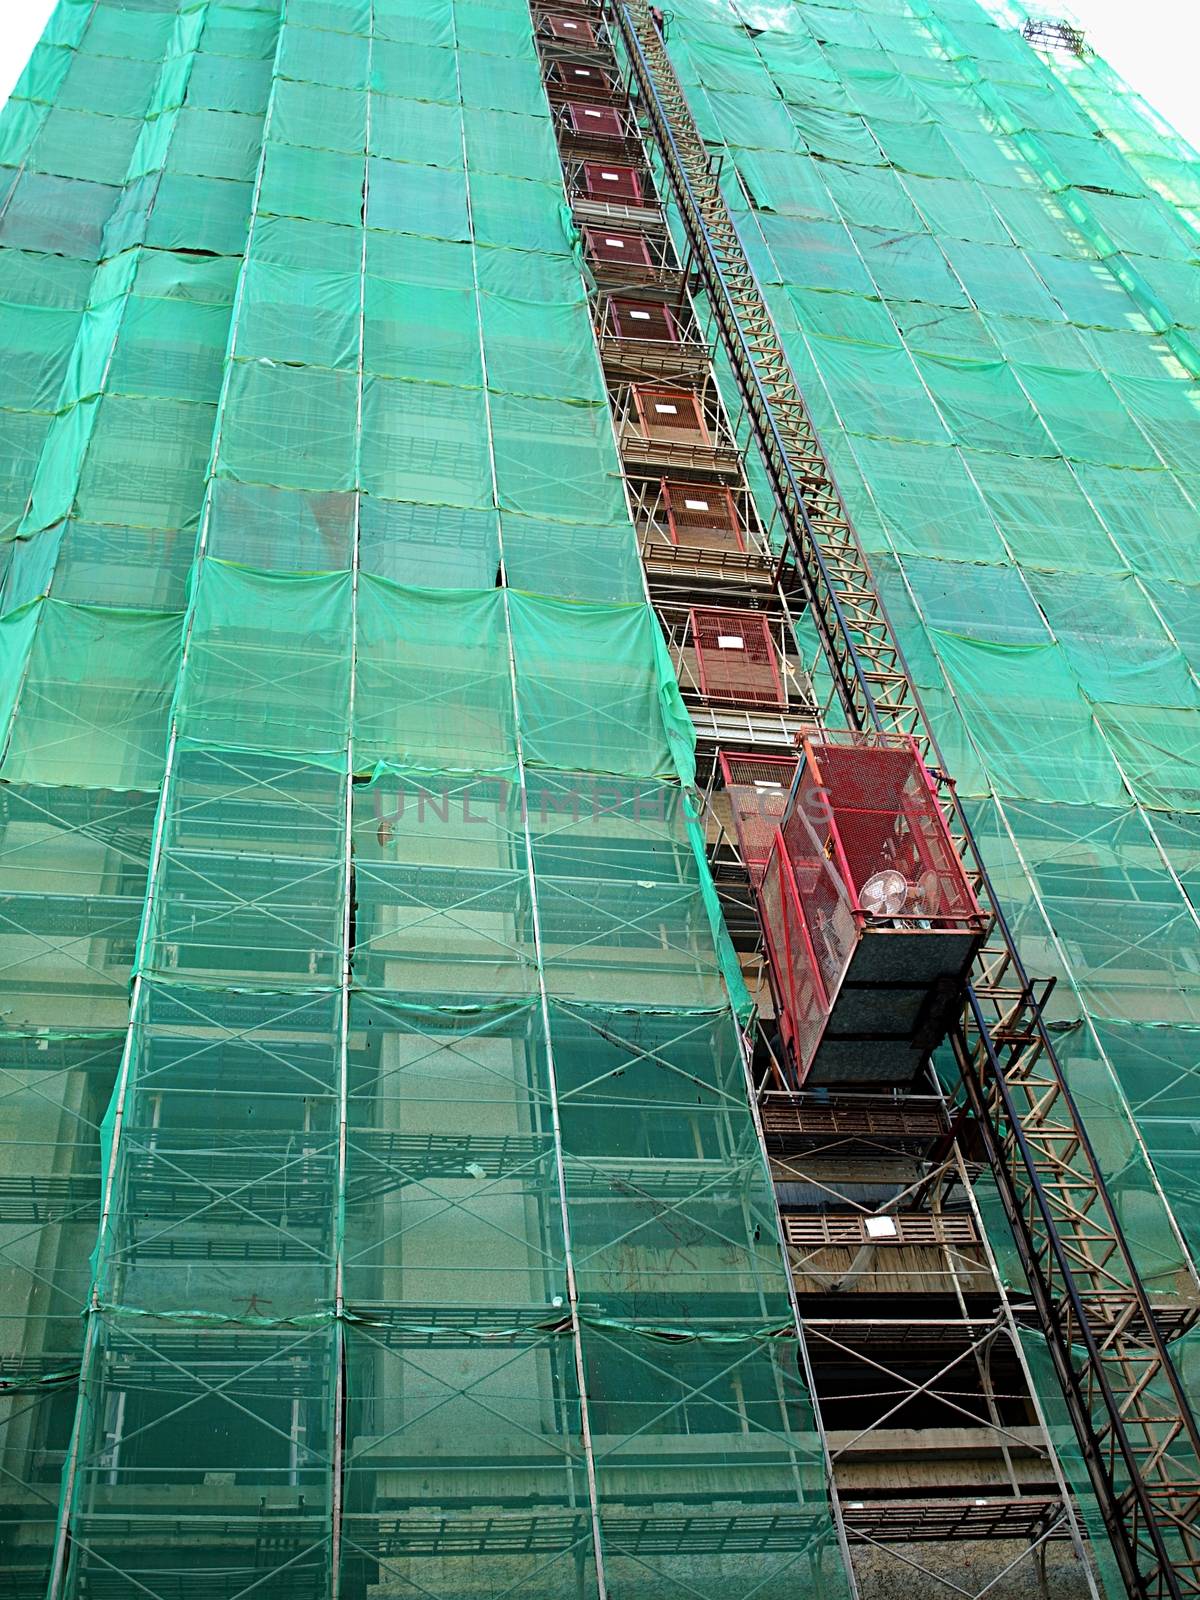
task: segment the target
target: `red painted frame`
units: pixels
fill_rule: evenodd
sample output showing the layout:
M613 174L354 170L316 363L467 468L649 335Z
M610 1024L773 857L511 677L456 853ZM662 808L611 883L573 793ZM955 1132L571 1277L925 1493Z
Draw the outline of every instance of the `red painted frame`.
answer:
M697 664L701 693L707 697L735 704L748 703L765 709L786 708L787 698L778 668L778 654L768 620L762 613L705 607L692 609L689 615L689 627ZM736 681L728 687L714 686L711 681L711 663L706 671L706 658L720 650L720 646L702 644L702 631L706 628L720 635L722 621L728 623L726 633L741 637L745 646L761 641L761 654L751 648L737 652L743 663L754 669L768 668L774 688L774 699L767 699L764 689L747 687L745 694L738 694ZM728 675L736 680L736 671Z

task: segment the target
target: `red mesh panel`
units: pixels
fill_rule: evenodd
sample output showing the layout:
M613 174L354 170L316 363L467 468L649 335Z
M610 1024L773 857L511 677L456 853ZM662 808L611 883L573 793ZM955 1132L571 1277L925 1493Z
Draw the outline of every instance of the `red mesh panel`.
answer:
M678 343L678 334L674 319L668 307L663 303L618 299L610 301L612 328L620 337Z
M757 883L762 876L784 813L798 763L798 758L732 754L721 752L720 763L738 846L753 882Z
M652 267L653 263L646 240L639 234L601 229L585 228L583 232L588 252L592 259L604 262L627 263L636 266Z
M685 547L744 551L746 547L732 494L728 489L721 486L674 483L663 479L661 490L666 509L672 542Z
M545 18L545 24L552 37L565 41L591 45L595 44L595 33L590 23L583 19L556 15Z
M759 906L771 967L771 978L782 1032L792 1048L802 1079L815 1055L830 1007L817 971L803 911L781 839L777 837L759 887Z
M567 108L570 122L575 131L581 134L603 138L621 139L625 132L619 113L614 107L601 105L592 106L571 102Z
M896 916L943 922L971 917L977 910L960 864L954 852L932 784L914 745L906 739L837 742L825 737L807 742L816 760L846 872L857 895L867 881L884 870L901 874L907 886L906 897Z
M642 194L640 173L634 168L626 165L600 162L585 162L584 167L586 193L592 198L637 204L641 201Z
M806 785L807 771L798 786L795 804L784 823L780 834L793 874L795 885L805 912L815 962L829 996L836 996L858 934L851 894L838 867L832 829Z
M634 396L644 435L648 438L685 444L709 444L709 438L697 397L693 392L684 390L657 389L638 385L634 387Z
M590 65L586 66L572 62L553 62L547 73L547 82L555 88L591 96L608 97L615 93L616 86L614 80L600 68Z
M767 619L759 613L697 609L691 612L691 635L696 654L701 692L708 698L748 705L777 707L787 705L779 675L776 653Z

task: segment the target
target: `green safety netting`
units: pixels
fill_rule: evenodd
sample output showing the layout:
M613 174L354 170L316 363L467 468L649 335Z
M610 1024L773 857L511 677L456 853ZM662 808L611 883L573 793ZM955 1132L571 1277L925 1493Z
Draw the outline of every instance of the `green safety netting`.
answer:
M689 799L691 736L641 586L526 7L458 0L61 1L0 124L0 342L7 356L0 439L4 1022L0 1062L22 1199L4 1214L6 1548L15 1582L40 1590L56 1539L71 1532L62 1592L324 1594L336 1548L344 1594L588 1593L600 1549L612 1591L779 1596L842 1582L730 1004L745 1006ZM1197 162L1097 60L1042 59L968 0L677 6L671 46L704 132L727 153L728 194L1033 970L1055 975L1064 1054L1152 1287L1177 1291L1184 1260L1161 1196L1194 1241L1197 825L1194 589Z
M837 1598L846 1588L764 1161L747 1098L739 1020L749 1005L703 853L691 727L643 586L526 0L62 0L0 124L0 537L6 572L0 598L0 1086L12 1135L2 1195L1 1569L14 1592L186 1594L301 1596L345 1596L588 1595L603 1560L611 1593L784 1600L799 1588Z

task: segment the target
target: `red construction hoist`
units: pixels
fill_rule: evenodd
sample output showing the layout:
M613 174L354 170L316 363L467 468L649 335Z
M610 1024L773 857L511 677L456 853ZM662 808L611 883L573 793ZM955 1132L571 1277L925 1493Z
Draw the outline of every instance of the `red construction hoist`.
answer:
M798 773L758 890L783 1034L791 1047L798 1082L814 1085L879 1083L909 1086L944 1036L962 1002L964 983L990 923L976 899L950 835L936 783L911 736L814 730L804 737Z

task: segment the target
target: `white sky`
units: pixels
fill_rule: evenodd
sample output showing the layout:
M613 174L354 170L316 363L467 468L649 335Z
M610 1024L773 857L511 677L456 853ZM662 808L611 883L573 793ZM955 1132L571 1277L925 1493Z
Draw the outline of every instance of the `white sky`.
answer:
M1196 62L1200 39L1200 9L1195 0L1068 0L1071 9L1084 27L1090 43L1122 77L1196 147L1200 150L1200 97L1196 89ZM1044 7L1048 15L1055 15L1054 0ZM1041 6L1026 0L1029 11L1041 10Z
M1196 90L1196 63L1200 37L1200 7L1195 0L1066 0L1097 50L1192 143L1200 148L1200 96ZM53 0L0 0L0 100L7 97L53 6ZM1061 0L1046 0L1046 15L1059 15ZM1028 0L1030 10L1042 10Z

